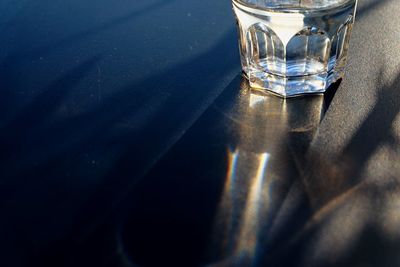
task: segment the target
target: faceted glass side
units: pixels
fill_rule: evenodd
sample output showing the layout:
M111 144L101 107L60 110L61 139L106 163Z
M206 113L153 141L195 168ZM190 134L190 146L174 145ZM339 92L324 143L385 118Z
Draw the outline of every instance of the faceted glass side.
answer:
M270 73L281 74L285 71L285 48L283 44L277 35L269 28L265 24L257 23L249 28L247 34L246 38L249 49L249 59L252 66L256 66Z
M355 0L349 5L322 11L285 13L281 10L274 12L257 9L239 3L234 0L233 6L238 22L240 50L243 70L246 74L252 87L269 90L286 97L307 93L322 93L334 82L343 76L344 68L348 51L351 31L354 20Z

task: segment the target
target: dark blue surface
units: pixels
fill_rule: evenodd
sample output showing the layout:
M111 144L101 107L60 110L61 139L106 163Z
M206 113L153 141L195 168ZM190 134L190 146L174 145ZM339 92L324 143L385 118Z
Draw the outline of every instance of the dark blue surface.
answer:
M147 0L95 1L60 0L16 1L5 0L0 2L0 158L0 259L2 266L200 266L222 261L221 266L236 266L223 260L230 258L214 246L212 228L225 182L228 148L238 146L238 130L224 114L240 114L240 67L234 21L229 1ZM292 182L300 175L307 177L299 180L304 203L293 210L282 209L292 215L295 228L285 224L281 242L266 238L266 251L261 244L255 266L397 266L398 259L394 252L399 247L394 210L397 204L399 170L399 80L399 4L394 0L379 1L365 0L360 3L346 79L339 88L321 123L311 134L292 136L288 150L280 150L276 165L288 170L278 174ZM325 222L332 217L347 227L343 234L360 241L346 247L350 241L340 235L341 231ZM366 199L367 207L352 206L341 213L337 203L358 203L354 191ZM272 144L255 138L253 145L260 153ZM271 117L259 115L259 123L275 128L274 122L265 123ZM336 168L327 174L327 166L312 163L324 162ZM237 266L249 266L247 261L236 261ZM385 247L385 253L375 253L378 247ZM350 214L358 214L359 221L352 217L346 221ZM280 248L271 255L269 246ZM293 236L300 236L291 243L286 243ZM343 248L329 253L331 247ZM299 233L303 225L307 225L306 231ZM285 183L280 192L285 196Z
M71 239L85 235L102 220L128 191L185 132L239 71L235 33L229 2L211 1L147 1L97 1L93 3L78 1L9 1L0 3L2 33L0 38L1 44L0 112L1 204L2 217L7 219L1 221L2 253L4 266L27 266L49 256L46 251Z

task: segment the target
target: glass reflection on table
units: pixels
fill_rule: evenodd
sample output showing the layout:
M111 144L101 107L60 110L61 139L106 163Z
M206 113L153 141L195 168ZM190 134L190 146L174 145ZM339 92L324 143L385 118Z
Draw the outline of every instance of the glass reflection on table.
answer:
M257 91L249 88L247 81L238 77L225 90L198 120L178 143L154 168L127 200L126 217L122 216L121 225L118 229L117 239L118 247L125 259L129 259L139 266L158 266L160 261L176 266L263 266L271 261L265 258L270 250L286 244L303 225L310 215L307 205L303 206L304 194L301 177L305 164L305 155L335 90L331 89L331 94L310 96L302 98L284 99L263 91Z
M289 203L293 194L299 193L296 189L299 185L298 181L307 148L318 127L331 98L329 94L301 98L283 99L269 93L252 89L248 85L247 81L242 79L240 91L235 103L230 110L219 109L231 120L230 131L234 137L235 143L229 145L227 151L228 165L226 178L214 225L213 246L210 250L222 255L219 261L213 263L209 266L258 266L257 262L262 260L258 254L267 250L274 245L274 237L279 235L280 228L288 222L290 210L294 208L293 203Z

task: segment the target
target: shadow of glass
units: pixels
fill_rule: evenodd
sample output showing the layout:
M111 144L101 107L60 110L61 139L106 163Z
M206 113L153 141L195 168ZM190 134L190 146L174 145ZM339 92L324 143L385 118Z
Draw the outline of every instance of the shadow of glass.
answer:
M157 266L161 263L177 266L264 266L264 253L277 246L282 244L282 240L289 239L292 232L301 227L308 215L307 204L303 197L299 180L300 161L313 137L338 85L332 88L327 95L284 100L268 93L250 89L246 80L238 77L226 88L224 92L185 135L132 191L125 203L117 238L122 257L140 265ZM147 188L152 188L152 195L145 194ZM296 223L292 222L293 218L297 219Z
M393 258L399 243L394 234L398 220L397 202L393 199L398 177L389 178L395 182L384 187L364 185L362 171L375 152L385 144L397 144L393 134L393 124L399 113L398 85L400 81L398 77L388 85L380 81L376 103L345 149L333 159L309 147L319 127L320 122L333 97L335 90L326 95L300 99L285 100L249 89L245 80L237 90L238 81L234 81L212 107L164 159L150 174L131 202L140 202L142 206L129 209L136 219L125 220L119 235L124 254L134 262L157 267L158 259L147 258L170 245L160 256L160 261L170 262L179 266L201 261L203 266L351 266L371 260L370 266L377 266ZM162 174L168 174L168 180L155 195L163 195L162 199L168 203L168 194L177 194L177 200L167 204L143 196L140 192L153 187L166 177ZM209 175L204 183L213 183L219 190L210 190L211 184L199 186L199 182L187 181L183 182L182 177L201 177ZM157 221L170 216L181 218L161 226ZM181 184L188 191L181 199L174 187ZM187 239L180 239L180 234L200 243L192 248ZM385 253L378 253L376 243L388 249ZM174 254L175 250L192 255L187 258ZM194 210L189 214L181 213L183 206ZM200 221L183 221L186 215ZM310 253L322 256L327 258L311 258ZM167 210L175 215L167 215L159 210ZM190 231L201 228L197 234L191 235ZM203 194L211 199L205 204ZM161 246L151 247L157 240ZM143 212L151 206L152 213ZM208 239L198 237L208 233ZM176 237L177 241L171 242L170 236ZM149 244L143 245L145 238L149 239ZM212 172L203 172L204 166ZM368 224L373 217L375 224ZM188 165L182 173L182 165ZM207 148L213 147L213 154ZM186 199L185 205L179 202ZM210 159L204 162L204 156ZM345 209L336 209L342 205ZM147 228L149 220L152 226ZM185 156L185 161L178 163ZM170 232L166 237L164 231ZM340 239L329 239L336 236ZM179 212L173 212L178 207Z
M225 183L217 213L212 237L213 241L210 250L217 262L207 266L264 266L265 253L284 243L285 238L289 238L292 231L299 227L306 217L307 209L303 209L303 214L297 214L296 223L290 222L293 210L300 206L303 199L299 198L299 169L303 169L304 155L326 111L339 84L333 85L325 96L321 95L294 99L282 99L267 93L250 89L247 82L243 80L241 86L240 95L237 99L233 109L228 110L220 109L232 123L230 131L235 138L235 142L229 145L228 156L228 168Z

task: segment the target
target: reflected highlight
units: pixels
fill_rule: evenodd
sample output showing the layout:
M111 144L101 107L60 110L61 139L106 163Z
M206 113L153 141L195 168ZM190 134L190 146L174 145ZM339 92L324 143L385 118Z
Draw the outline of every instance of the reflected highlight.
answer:
M226 180L224 188L223 198L222 199L220 208L222 212L221 215L223 221L228 218L224 225L226 225L223 240L225 240L227 249L231 250L234 244L231 234L234 228L234 219L236 215L236 210L234 207L234 199L236 188L236 181L237 177L236 172L239 154L237 150L233 152L229 152L228 155L229 159L228 164L228 168Z
M259 156L259 165L256 176L252 180L252 182L248 196L245 209L244 211L243 222L240 228L239 234L239 238L237 246L235 249L235 255L239 256L239 258L244 258L242 257L253 259L256 252L257 244L257 240L259 229L259 212L261 207L264 203L262 195L263 187L263 183L267 166L270 156L267 152Z
M236 170L238 158L238 153L239 152L235 151L231 153L229 153L228 165L228 169L226 182L224 188L224 195L229 194L231 197L233 194L235 189L234 184L235 186Z
M228 158L227 163L227 173L223 190L222 195L220 202L218 206L218 212L215 219L215 225L213 233L214 241L215 243L219 243L222 239L222 245L216 245L220 251L218 253L224 254L229 252L233 249L234 243L232 232L234 231L235 213L234 202L236 186L235 185L237 178L236 170L237 170L238 159L239 155L238 151L233 151L228 148L227 155Z
M258 94L250 94L249 101L249 106L250 108L254 108L258 105L256 104L261 104L265 102L266 101L266 97L264 95Z
M299 207L297 202L303 200L301 181L296 179L304 163L303 158L322 118L325 100L324 96L288 100L277 98L273 94L251 89L247 81L243 79L236 105L223 113L229 132L232 136L232 141L228 144L226 172L224 177L222 194L214 223L214 230L212 236L213 243L209 248L209 267L251 267L264 266L274 254L268 252L279 244L281 236L289 240L286 229L292 222L291 213Z

